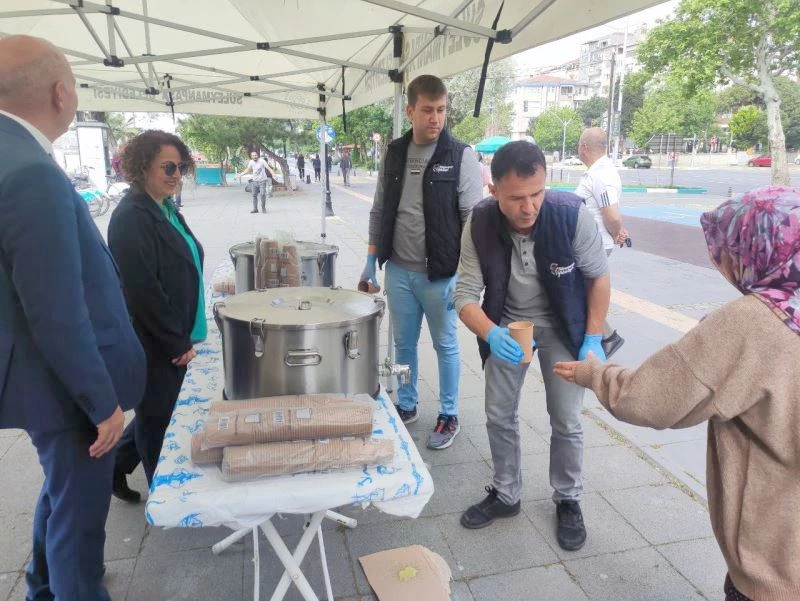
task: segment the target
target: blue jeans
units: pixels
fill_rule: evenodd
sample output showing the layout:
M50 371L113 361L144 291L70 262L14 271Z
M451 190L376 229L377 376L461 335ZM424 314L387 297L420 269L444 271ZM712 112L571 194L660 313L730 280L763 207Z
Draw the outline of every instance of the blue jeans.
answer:
M418 379L418 346L423 314L426 318L438 359L440 411L442 415L458 415L458 388L460 373L460 353L457 334L457 317L453 297L457 276L429 282L427 274L407 270L389 261L386 265L386 291L394 337L397 363L410 365L411 371L411 382L398 388L399 408L409 411L414 409L418 401L417 383Z

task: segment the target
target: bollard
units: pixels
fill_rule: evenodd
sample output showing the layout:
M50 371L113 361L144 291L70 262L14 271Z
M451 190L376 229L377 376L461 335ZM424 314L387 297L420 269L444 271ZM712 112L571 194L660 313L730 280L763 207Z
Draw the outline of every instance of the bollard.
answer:
M309 184L311 183L311 177L308 173L306 176L306 183Z

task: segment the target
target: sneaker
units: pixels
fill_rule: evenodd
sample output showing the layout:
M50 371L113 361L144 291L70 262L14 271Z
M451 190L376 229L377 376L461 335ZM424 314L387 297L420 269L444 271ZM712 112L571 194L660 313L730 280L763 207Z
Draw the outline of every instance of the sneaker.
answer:
M584 546L586 540L587 534L583 519L581 510L578 501L572 500L563 500L557 502L557 541L561 548L567 550L572 551L580 549Z
M405 411L407 410L401 409L399 405L395 405L396 410L404 424L409 424L414 422L418 420L419 415L416 406L411 410Z
M497 495L497 490L492 486L486 486L485 489L488 494L486 498L479 503L472 506L465 511L460 518L460 522L463 527L470 529L479 529L488 526L498 518L512 517L518 515L520 511L521 505L519 500L514 505L509 505L500 500Z
M605 354L607 359L609 358L624 344L625 340L620 336L615 329L608 337L602 340L601 345Z
M430 436L427 443L428 448L439 450L444 449L450 446L456 436L460 431L460 427L457 416L448 416L440 414L433 432Z
M250 211L251 214L256 213L258 213L258 210L256 209Z

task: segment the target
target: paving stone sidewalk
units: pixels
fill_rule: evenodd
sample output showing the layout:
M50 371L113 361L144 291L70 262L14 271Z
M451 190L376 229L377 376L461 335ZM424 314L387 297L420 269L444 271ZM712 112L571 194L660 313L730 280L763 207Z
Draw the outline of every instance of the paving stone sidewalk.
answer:
M475 532L459 526L460 512L484 496L483 487L491 481L491 464L483 406L483 380L473 335L462 327L461 433L447 451L429 451L424 445L438 410L436 356L426 330L420 343L421 419L410 428L435 481L436 492L418 520L393 518L374 509L343 508L360 523L351 531L326 523L325 542L336 601L374 600L357 559L362 555L393 547L422 544L442 555L453 572L453 599L459 601L660 601L722 600L725 566L714 540L705 506L626 439L585 414L585 492L582 504L589 535L587 545L578 552L563 552L556 543L553 505L547 472L550 433L541 374L531 369L525 384L520 412L525 484L520 515ZM231 532L223 528L165 530L146 526L142 505L128 505L113 499L107 526L107 585L115 601L187 601L248 600L253 598L252 543L246 539L216 557L209 547ZM319 240L321 196L318 185L304 186L294 194L285 193L270 200L267 214L249 214L250 200L241 187L211 188L187 186L184 190L184 215L206 249L206 269L208 273L228 257L228 247L260 234L287 231L304 240ZM0 601L25 600L24 568L29 558L32 513L42 478L36 455L25 433L0 429L0 480L5 484L0 499ZM328 242L339 246L337 285L354 287L361 270L366 248L369 180L354 176L350 195L335 185L332 200L337 216L327 220ZM262 539L261 598L268 599L283 570L267 544ZM315 544L303 564L318 595L324 594ZM297 541L298 516L284 516L277 524L290 549ZM141 469L129 480L135 489L146 490ZM285 599L302 599L293 588ZM108 216L97 221L104 234Z

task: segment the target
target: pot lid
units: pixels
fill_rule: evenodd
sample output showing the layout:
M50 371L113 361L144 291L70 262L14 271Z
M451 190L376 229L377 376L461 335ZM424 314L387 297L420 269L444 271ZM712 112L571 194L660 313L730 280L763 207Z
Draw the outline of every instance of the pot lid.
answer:
M239 321L250 322L256 319L263 320L264 327L303 327L332 326L350 323L371 317L383 311L383 302L370 295L355 291L336 288L314 287L288 287L246 292L228 298L218 306L218 313L223 317Z
M301 241L296 241L288 244L292 244L297 247L300 258L310 257L315 258L322 253L338 253L339 248L334 245L329 245L320 243ZM255 256L255 242L251 241L234 245L230 249L230 254ZM279 243L279 248L283 248L284 244Z

